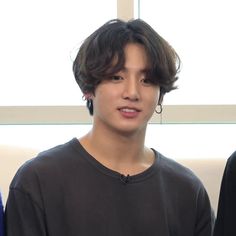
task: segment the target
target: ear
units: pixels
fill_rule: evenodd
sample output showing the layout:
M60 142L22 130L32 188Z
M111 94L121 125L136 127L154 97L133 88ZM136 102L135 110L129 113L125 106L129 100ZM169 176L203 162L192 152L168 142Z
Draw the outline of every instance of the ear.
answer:
M94 96L90 93L84 93L83 96L84 100L91 100L93 97Z

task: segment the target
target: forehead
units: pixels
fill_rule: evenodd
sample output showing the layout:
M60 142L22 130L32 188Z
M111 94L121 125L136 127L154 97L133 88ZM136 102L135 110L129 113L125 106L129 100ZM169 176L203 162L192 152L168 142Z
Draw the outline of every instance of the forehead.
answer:
M125 59L125 65L123 66L130 68L138 68L143 70L144 69L148 67L148 57L145 49L143 45L136 43L130 43L126 45L124 49Z

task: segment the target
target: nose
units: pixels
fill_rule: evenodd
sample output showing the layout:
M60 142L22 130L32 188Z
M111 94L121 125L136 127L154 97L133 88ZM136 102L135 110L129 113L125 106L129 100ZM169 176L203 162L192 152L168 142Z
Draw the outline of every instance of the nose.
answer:
M128 79L127 79L125 84L124 85L123 97L124 99L128 99L132 101L137 101L141 98L140 97L139 85L136 78L130 78Z

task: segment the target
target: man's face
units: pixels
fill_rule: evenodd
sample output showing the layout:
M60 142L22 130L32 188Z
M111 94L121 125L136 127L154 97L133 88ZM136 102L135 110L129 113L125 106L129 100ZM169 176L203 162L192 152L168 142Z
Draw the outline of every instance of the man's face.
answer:
M125 64L123 69L111 77L101 82L97 87L95 91L95 96L92 96L94 108L94 126L117 131L118 132L133 133L141 130L145 130L148 121L152 115L156 107L160 92L159 86L152 84L147 77L148 61L147 55L143 46L136 43L128 43L124 49L125 55Z

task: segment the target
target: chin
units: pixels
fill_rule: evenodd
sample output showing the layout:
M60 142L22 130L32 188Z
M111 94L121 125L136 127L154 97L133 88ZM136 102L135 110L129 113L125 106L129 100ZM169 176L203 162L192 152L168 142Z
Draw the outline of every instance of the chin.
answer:
M131 136L143 134L144 131L145 133L146 127L147 126L137 126L131 125L127 125L122 127L117 127L116 132L117 132L122 135L125 136L129 137Z

